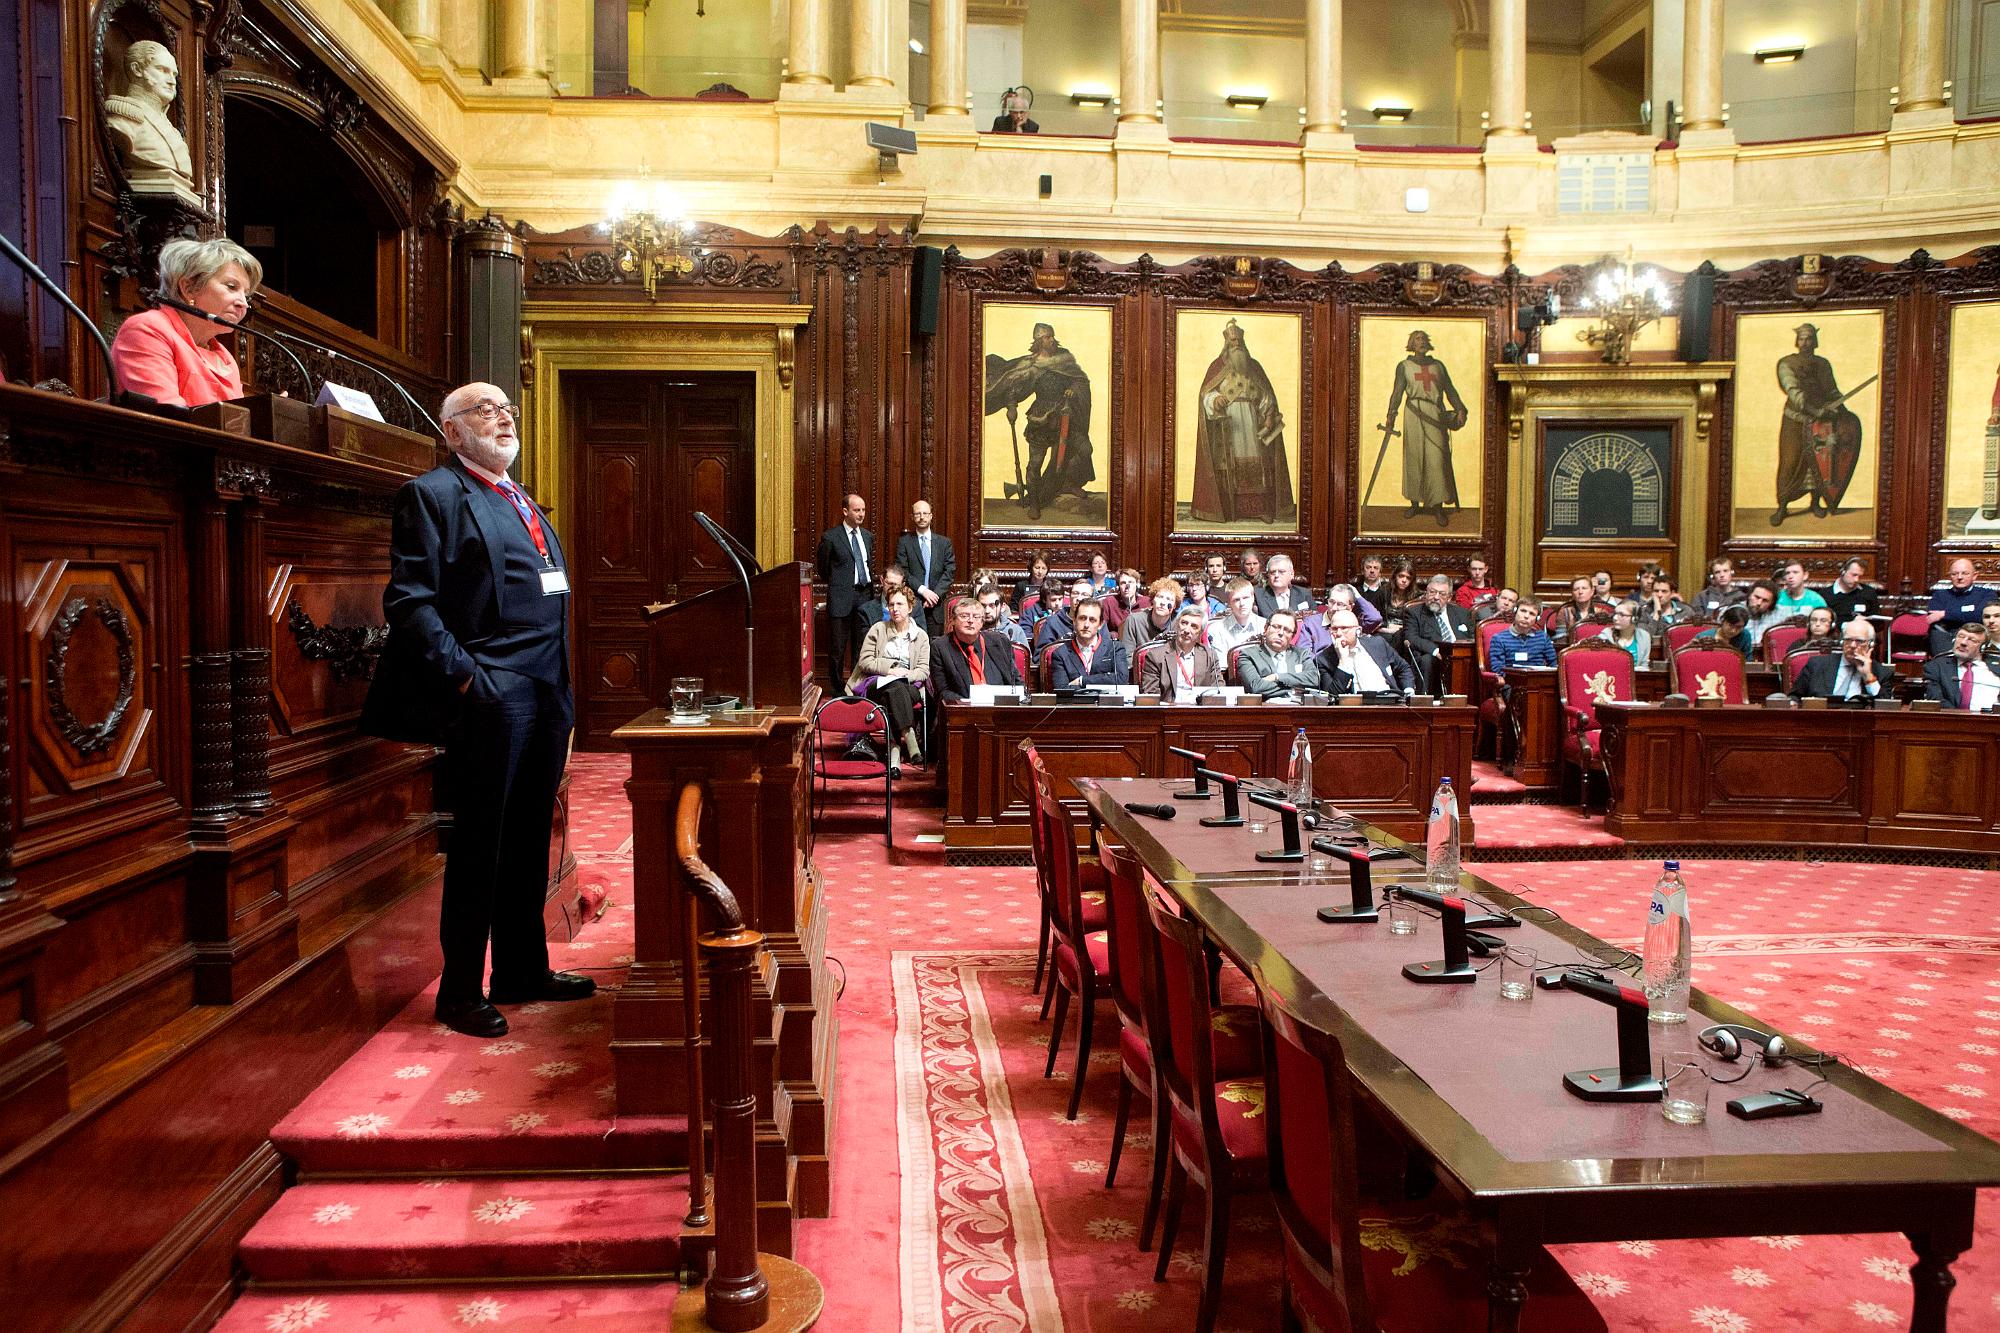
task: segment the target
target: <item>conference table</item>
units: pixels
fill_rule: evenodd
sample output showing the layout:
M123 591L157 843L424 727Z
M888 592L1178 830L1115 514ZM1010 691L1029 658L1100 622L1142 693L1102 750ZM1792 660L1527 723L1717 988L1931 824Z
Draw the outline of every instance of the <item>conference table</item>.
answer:
M1441 1184L1478 1224L1490 1253L1489 1330L1517 1329L1533 1259L1551 1244L1804 1233L1904 1233L1915 1252L1913 1330L1943 1330L1953 1279L1949 1267L1972 1243L1976 1190L2000 1183L2000 1145L1846 1066L1753 1068L1741 1083L1716 1088L1707 1122L1692 1127L1667 1123L1655 1103L1587 1103L1562 1088L1564 1072L1617 1064L1614 1014L1605 1006L1569 990L1534 991L1529 1002L1500 1002L1491 983L1419 987L1401 977L1400 965L1440 956L1439 925L1423 917L1416 935L1392 936L1385 924L1325 924L1315 909L1349 902L1349 876L1342 862L1264 865L1253 858L1274 837L1135 815L1126 804L1172 801L1187 781L1115 777L1077 779L1095 833L1130 847L1149 875L1180 902L1226 956L1339 1037L1359 1094L1433 1163ZM1461 892L1492 906L1539 918L1500 932L1510 944L1536 947L1543 964L1610 965L1623 952L1476 876L1462 875ZM1725 1113L1728 1098L1806 1084L1823 1073L1821 1114L1746 1122ZM1421 853L1382 829L1351 822L1391 859L1374 864L1375 885L1422 883ZM1728 1022L1775 1030L1698 989L1691 996L1689 1025Z

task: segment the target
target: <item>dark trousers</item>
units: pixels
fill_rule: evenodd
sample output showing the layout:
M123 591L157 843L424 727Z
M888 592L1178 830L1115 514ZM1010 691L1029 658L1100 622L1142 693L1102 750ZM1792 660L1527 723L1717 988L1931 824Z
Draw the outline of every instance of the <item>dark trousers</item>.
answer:
M832 676L836 693L845 693L845 684L858 660L858 651L870 623L861 607L863 602L858 599L856 608L845 616L836 616L829 610L831 633Z
M530 987L550 970L542 913L547 891L551 832L556 795L565 764L574 715L568 690L514 672L483 667L467 695L464 710L447 737L441 772L453 817L444 878L440 933L445 962L438 996L442 1004L479 998L490 937L494 989Z

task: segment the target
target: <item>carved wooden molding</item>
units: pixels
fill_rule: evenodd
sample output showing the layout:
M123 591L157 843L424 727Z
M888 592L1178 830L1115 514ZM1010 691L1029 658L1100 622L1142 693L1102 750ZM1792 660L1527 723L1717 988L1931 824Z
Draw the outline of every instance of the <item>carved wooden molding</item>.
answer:
M387 626L341 626L321 625L314 621L294 595L287 604L287 626L293 635L302 657L309 661L325 661L337 681L369 678L390 634Z
M84 759L109 749L134 697L136 682L136 658L130 624L123 610L107 597L90 600L80 595L69 600L53 620L48 633L45 692L47 712L60 738ZM106 716L90 724L77 717L68 704L69 653L73 637L87 615L94 614L112 637L117 649L119 678L117 692Z

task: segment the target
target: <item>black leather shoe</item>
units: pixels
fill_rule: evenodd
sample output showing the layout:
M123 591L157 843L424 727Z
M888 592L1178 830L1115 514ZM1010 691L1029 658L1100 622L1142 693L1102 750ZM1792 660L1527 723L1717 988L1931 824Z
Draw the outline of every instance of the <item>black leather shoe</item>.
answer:
M551 971L540 980L521 988L504 988L497 985L490 987L490 998L493 1004L516 1004L534 1002L559 1002L586 999L596 992L596 983L592 978L575 973Z
M437 1004L435 1014L436 1020L455 1031L465 1035L484 1038L496 1038L508 1034L509 1028L506 1018L483 997L472 1000Z

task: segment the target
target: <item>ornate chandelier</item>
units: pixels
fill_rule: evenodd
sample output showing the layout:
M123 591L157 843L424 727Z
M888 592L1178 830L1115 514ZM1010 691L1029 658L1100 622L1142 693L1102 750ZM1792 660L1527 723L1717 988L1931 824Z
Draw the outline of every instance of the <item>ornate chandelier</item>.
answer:
M1665 286L1654 269L1636 270L1630 252L1622 262L1606 257L1596 268L1594 280L1578 303L1582 309L1598 315L1601 325L1580 332L1577 339L1602 349L1601 359L1607 364L1627 364L1631 358L1632 343L1639 332L1672 311Z
M637 276L643 284L649 300L655 300L661 278L684 278L693 272L700 249L691 243L693 227L683 216L679 201L665 183L655 183L649 188L642 182L622 184L614 190L607 207L607 217L599 228L612 242L615 266L623 274Z

